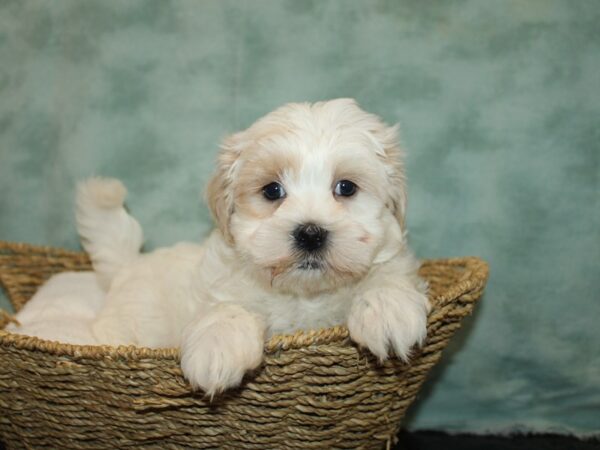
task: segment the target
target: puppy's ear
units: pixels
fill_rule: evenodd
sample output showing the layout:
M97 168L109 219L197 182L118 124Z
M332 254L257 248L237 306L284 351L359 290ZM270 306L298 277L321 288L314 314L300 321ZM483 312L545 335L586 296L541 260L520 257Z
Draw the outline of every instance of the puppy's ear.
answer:
M217 161L217 169L208 183L206 190L206 200L212 215L217 225L227 242L233 243L233 237L230 231L230 220L234 210L233 182L236 165L238 159L241 151L239 136L237 134L226 138L223 142Z
M404 230L406 208L407 203L406 183L403 160L403 152L400 146L399 139L399 126L395 125L390 127L384 126L374 132L374 134L382 149L381 157L383 158L388 174L388 179L390 186L389 197L387 206L392 212L400 225L402 230Z

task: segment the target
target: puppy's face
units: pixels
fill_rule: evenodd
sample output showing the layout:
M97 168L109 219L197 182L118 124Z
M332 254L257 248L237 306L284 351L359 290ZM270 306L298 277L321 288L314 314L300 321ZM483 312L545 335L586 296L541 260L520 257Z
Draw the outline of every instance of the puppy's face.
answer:
M232 136L225 141L220 155L218 171L208 185L208 201L214 216L224 236L254 270L260 279L277 290L302 294L318 293L357 281L366 275L374 262L384 261L394 255L403 245L402 226L405 203L404 179L399 157L396 129L388 127L376 117L361 110L353 100L342 99L314 104L289 104L265 116L245 131Z

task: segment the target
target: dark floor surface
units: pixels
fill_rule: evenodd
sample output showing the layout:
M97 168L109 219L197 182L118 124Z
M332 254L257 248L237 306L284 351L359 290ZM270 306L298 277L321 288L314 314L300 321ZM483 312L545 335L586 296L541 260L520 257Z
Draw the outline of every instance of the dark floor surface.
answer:
M529 435L506 437L487 435L483 436L467 435L449 435L439 432L417 432L413 433L401 432L399 436L399 441L393 450L523 450L585 450L600 449L600 440L581 440L571 437L559 435Z
M393 450L524 450L591 450L600 449L600 440L581 440L571 437L556 435L533 435L508 437L463 435L449 435L439 432L417 432L413 433L401 432L399 436L399 441ZM0 442L0 450L5 450L5 446Z

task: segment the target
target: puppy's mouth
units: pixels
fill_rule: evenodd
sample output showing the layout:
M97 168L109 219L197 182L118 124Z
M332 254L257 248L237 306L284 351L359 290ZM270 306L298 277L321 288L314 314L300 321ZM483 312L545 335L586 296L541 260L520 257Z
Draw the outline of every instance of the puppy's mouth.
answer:
M303 260L297 267L297 269L302 270L322 270L324 267L323 262L315 260Z
M325 261L313 258L305 258L307 257L295 261L292 258L282 261L278 264L270 267L270 282L272 287L275 279L279 276L285 273L296 270L306 273L312 273L325 272L326 268L326 264Z

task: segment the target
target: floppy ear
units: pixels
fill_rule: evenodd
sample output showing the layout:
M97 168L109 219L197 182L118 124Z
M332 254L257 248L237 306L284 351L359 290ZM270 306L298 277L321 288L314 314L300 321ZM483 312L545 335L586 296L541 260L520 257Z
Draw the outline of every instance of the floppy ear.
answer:
M398 124L391 127L384 126L374 133L383 150L382 157L387 169L390 186L389 197L387 205L394 215L402 230L404 230L406 208L407 203L406 183L403 160L402 162L403 153L399 143L399 138L398 134L399 128Z
M238 141L238 135L232 135L224 140L217 161L217 169L208 183L206 190L206 200L212 215L225 240L229 243L233 243L233 237L230 231L230 220L234 210L233 183L236 164L241 151Z

